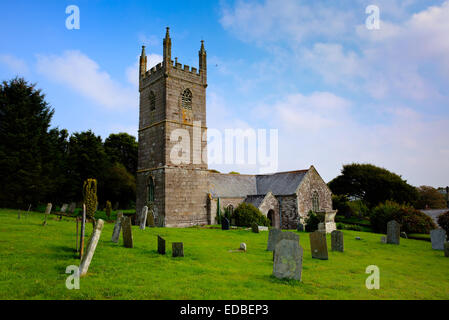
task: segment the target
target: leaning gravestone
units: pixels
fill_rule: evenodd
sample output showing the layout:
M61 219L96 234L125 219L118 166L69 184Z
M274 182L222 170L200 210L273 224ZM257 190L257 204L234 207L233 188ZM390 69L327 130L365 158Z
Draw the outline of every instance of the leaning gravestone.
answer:
M60 210L61 213L66 213L66 212L68 208L68 204L63 204Z
M142 210L142 212L140 224L140 228L141 230L145 230L147 217L148 213L148 207L146 206L144 206Z
M280 241L276 244L275 250L275 254L273 266L273 274L276 278L283 279L292 279L296 280L301 281L302 265L303 253L303 249L298 242L291 240L284 239Z
M172 243L172 256L175 257L184 257L183 247L183 243L181 242L176 242Z
M275 248L276 243L278 242L277 240L279 236L282 232L280 229L276 229L274 228L269 231L269 233L267 247L267 251L273 251Z
M47 217L51 212L52 207L52 203L48 203L45 211L45 219L43 223L44 227L47 223Z
M69 206L68 211L71 215L72 214L74 213L76 208L76 204L75 202L71 202Z
M116 222L114 226L113 232L111 240L113 242L118 243L121 230L121 219L123 216L123 211L122 213L121 211L117 213L117 218Z
M161 254L165 255L166 251L166 243L165 239L164 239L158 235L158 253Z
M133 241L131 223L131 217L123 216L122 216L121 220L121 224L123 236L124 246L127 248L133 248Z
M390 244L394 244L399 245L400 243L400 225L397 221L393 220L387 223L387 243Z
M92 259L102 231L104 225L104 221L100 218L96 223L94 230L88 242L88 244L85 253L83 254L79 269L80 276L84 276L87 272Z
M432 249L437 250L444 250L444 244L446 240L446 232L445 230L440 228L441 229L435 229L430 232L431 237Z
M223 217L222 220L222 230L229 230L230 228L230 224L229 220L225 217Z
M331 232L331 247L332 251L335 251L344 252L344 251L343 232L339 230L335 230Z
M252 228L252 232L255 233L259 233L259 229L258 225L254 223L251 228Z
M312 233L310 233L310 244L311 248L312 258L323 260L328 260L328 253L326 237L326 233L321 231L316 231Z
M445 242L444 245L444 251L445 257L449 257L449 242Z

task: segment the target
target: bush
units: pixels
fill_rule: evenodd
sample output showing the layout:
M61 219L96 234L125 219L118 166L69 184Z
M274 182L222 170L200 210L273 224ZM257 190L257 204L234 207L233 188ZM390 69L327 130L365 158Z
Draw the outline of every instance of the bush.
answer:
M408 205L400 205L391 201L387 201L379 205L372 210L370 217L372 227L374 232L386 233L387 229L387 223L392 220L395 220L401 224L401 231L408 233L428 233L437 227L430 217Z
M318 225L321 221L320 217L315 213L313 211L309 211L307 218L305 220L305 228L306 232L313 232L317 230L318 230Z
M332 201L333 209L338 211L337 212L337 216L343 216L347 218L351 217L353 213L351 208L349 204L349 200L346 195L332 195Z
M448 237L449 237L449 211L445 213L440 215L438 218L438 222L439 226L445 230Z
M261 226L269 226L270 222L268 218L263 215L254 205L247 203L240 203L234 211L232 218L234 218L236 226L252 227L253 222Z
M363 200L356 200L354 201L350 201L348 204L353 215L357 216L357 217L361 218L365 217L369 215L369 209Z

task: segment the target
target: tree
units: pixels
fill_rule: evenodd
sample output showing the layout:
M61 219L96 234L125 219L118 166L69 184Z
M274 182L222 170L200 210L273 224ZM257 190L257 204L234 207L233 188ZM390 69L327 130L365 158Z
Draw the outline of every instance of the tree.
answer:
M138 145L135 137L130 135L126 133L120 133L116 134L110 134L108 138L105 141L104 145L105 151L108 156L111 163L121 163L129 172L135 176L137 171Z
M417 202L415 203L415 207L419 209L427 209L425 208L434 209L439 209L446 208L447 203L443 194L442 194L436 189L430 186L422 186L417 189L419 194Z
M116 163L107 169L107 173L105 177L105 188L104 192L105 198L110 199L114 202L119 202L122 208L126 208L130 206L135 200L136 194L136 180L135 176L128 172L124 166L120 163Z
M329 182L329 186L333 193L339 195L345 195L354 198L363 200L371 208L385 201L390 200L400 203L414 203L418 198L418 193L415 187L410 185L398 175L387 170L370 164L354 164L343 165L342 174Z
M0 206L13 208L27 206L32 203L44 202L45 195L48 190L45 179L42 179L44 164L44 152L48 137L47 133L54 111L45 100L45 95L35 88L35 84L30 84L22 78L16 78L8 82L4 81L0 85L0 182L2 189L0 196Z

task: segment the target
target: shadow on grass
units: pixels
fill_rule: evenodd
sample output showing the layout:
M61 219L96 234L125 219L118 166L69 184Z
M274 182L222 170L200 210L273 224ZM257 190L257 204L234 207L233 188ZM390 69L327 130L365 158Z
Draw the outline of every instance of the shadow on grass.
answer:
M53 253L48 254L48 258L67 259L79 258L79 253L77 253L75 248L71 247L63 246L50 246L49 248Z

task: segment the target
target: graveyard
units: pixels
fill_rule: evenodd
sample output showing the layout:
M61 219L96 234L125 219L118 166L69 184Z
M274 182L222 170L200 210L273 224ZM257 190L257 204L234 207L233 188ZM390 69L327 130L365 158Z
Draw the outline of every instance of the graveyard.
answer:
M66 266L81 264L76 251L76 224L73 218L63 217L61 221L55 213L45 217L43 213L31 212L18 218L17 210L1 209L0 214L0 299L168 299L279 299L283 300L314 299L324 300L337 299L449 299L449 261L440 250L432 250L431 242L400 238L400 245L381 243L381 234L344 230L344 252L331 250L331 234L326 235L328 260L312 259L309 236L306 232L290 231L299 237L299 242L303 250L301 281L280 279L273 276L273 253L267 250L268 231L253 233L250 228L233 228L224 231L218 226L208 226L185 228L146 228L142 231L137 224L132 227L133 247L125 248L121 233L117 243L110 241L115 223L105 222L91 263L85 276L81 277L79 290L67 290L66 285ZM368 276L365 271L369 265L378 265L380 272L380 290L368 290L364 284ZM183 257L172 257L172 243L183 242ZM158 254L158 235L166 241L166 255ZM86 241L92 233L92 224L86 223ZM246 251L238 250L241 243L246 243Z

